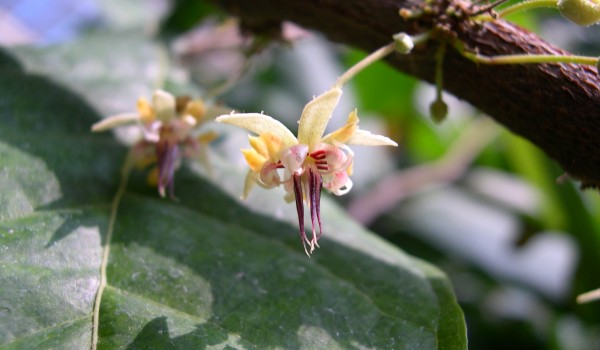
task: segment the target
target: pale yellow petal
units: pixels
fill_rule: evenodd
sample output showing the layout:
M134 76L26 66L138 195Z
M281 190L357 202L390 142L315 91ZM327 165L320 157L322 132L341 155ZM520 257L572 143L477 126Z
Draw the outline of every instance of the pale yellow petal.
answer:
M174 118L176 113L176 101L175 97L171 94L165 91L161 90L156 90L153 95L152 102L154 110L158 119L162 121L168 121Z
M355 110L349 114L346 124L337 130L323 137L322 142L327 143L335 144L336 143L345 143L354 136L355 133L358 129L358 125L359 119L357 115L357 111Z
M379 146L397 146L397 143L385 136L373 134L368 131L362 130L357 130L353 137L347 140L346 144L351 145Z
M150 104L144 97L140 97L137 102L137 109L141 120L145 123L151 122L155 120L155 114L154 110Z
M343 91L336 87L335 87L318 96L307 104L303 111L299 122L298 141L299 143L308 145L310 149L320 142L326 127L334 109L338 103Z
M246 129L259 135L266 133L270 133L279 137L285 145L290 146L297 144L298 142L293 133L280 122L269 116L257 113L246 113L244 114L232 114L219 116L215 121L218 122L230 124Z
M99 132L104 131L120 126L124 125L131 124L140 120L140 116L136 113L124 113L122 114L114 115L106 118L92 125L91 131L95 132Z

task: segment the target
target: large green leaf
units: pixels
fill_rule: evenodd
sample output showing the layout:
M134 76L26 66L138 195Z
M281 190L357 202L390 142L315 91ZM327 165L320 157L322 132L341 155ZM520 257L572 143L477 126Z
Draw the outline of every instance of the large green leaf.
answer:
M99 313L99 349L306 348L466 349L465 322L446 277L433 266L409 256L353 223L335 204L325 198L323 205L324 233L320 248L310 259L304 254L294 222L295 209L284 205L279 192L255 192L250 203L260 209L260 213L243 205L230 194L238 192L243 177L231 164L216 162L215 181L200 176L193 165L177 173L176 190L179 201L159 200L156 190L146 186L142 172L134 172L121 198L117 196L120 179L119 171L128 151L108 134L90 134L89 126L100 118L85 100L97 103L94 87L83 92L87 79L80 79L68 89L30 71L42 71L29 63L27 73L12 58L0 53L0 76L11 84L0 84L0 236L2 260L0 299L0 347L10 349L85 349L91 346L95 298L100 284L103 253L107 253L106 281ZM37 60L56 59L53 49L18 51L21 59L34 54ZM69 81L69 71L51 72L55 81ZM80 64L91 64L83 51ZM123 97L116 93L115 102L121 104ZM99 60L114 59L109 52ZM128 86L114 86L117 92ZM121 44L115 36L113 45ZM124 59L127 53L117 52Z

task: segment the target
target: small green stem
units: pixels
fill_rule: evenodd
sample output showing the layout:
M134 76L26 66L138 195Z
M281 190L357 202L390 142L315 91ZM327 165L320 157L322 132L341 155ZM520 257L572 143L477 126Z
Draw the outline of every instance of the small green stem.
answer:
M474 62L479 63L492 65L515 64L528 64L551 63L569 63L591 65L596 65L600 61L598 57L567 55L553 55L549 54L533 55L528 54L518 55L510 55L486 56L472 53L463 50L462 55Z
M376 61L381 59L395 51L395 43L393 42L380 48L367 56L346 71L343 75L338 78L334 87L340 88L361 71Z
M546 7L555 8L557 7L557 0L527 0L505 8L501 10L497 13L498 17L504 17L512 13L531 9L538 8Z
M384 46L373 52L364 58L349 69L341 76L337 80L334 86L340 88L361 71L370 65L395 51L396 47L396 43L392 42ZM412 36L411 37L414 45L417 45L426 41L430 38L430 31Z
M600 287L599 289L593 290L582 294L577 297L577 303L581 304L593 301L598 300L600 299Z
M425 32L411 36L414 44L415 46L419 44L423 43L430 39L432 31L427 31Z
M485 15L474 17L475 20L484 21L492 21L498 18L505 17L513 13L526 10L537 8L557 8L557 0L526 0L510 6L498 11L495 16Z
M435 84L436 86L436 101L442 101L443 81L443 62L446 48L446 44L442 43L438 49L436 56Z

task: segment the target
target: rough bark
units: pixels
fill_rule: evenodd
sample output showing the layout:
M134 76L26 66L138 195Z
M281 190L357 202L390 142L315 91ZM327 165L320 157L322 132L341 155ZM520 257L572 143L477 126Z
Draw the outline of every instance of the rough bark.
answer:
M444 88L452 94L469 102L514 132L533 142L559 163L572 177L581 180L584 187L600 187L600 80L595 67L569 64L543 64L491 66L470 62L449 46L444 59ZM566 52L547 43L534 34L503 20L485 23L476 23L459 13L468 11L469 4L458 0L441 0L431 3L431 13L415 19L404 19L399 16L399 9L419 9L425 1L411 0L214 0L227 11L241 18L246 27L258 30L271 27L285 21L292 21L304 27L321 32L333 41L370 51L389 43L393 34L403 31L414 34L436 27L437 39L419 46L409 55L394 54L387 60L398 70L432 83L434 75L434 54L440 42L450 37L459 38L468 48L486 55L525 53L538 54L565 54ZM450 5L459 15L451 16L446 14Z

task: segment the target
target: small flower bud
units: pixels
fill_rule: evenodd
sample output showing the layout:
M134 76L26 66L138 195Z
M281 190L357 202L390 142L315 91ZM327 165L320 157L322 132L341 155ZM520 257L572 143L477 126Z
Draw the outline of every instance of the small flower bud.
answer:
M432 120L437 124L438 124L444 121L447 115L448 111L448 107L446 103L441 99L436 99L430 106L430 112Z
M403 32L393 35L393 39L395 43L395 47L398 52L402 54L407 54L411 52L414 47L414 43L411 36Z
M206 112L206 108L203 102L199 100L196 100L188 102L185 108L185 113L194 117L197 121L201 121L203 117L204 117Z
M579 25L584 26L588 26L600 22L600 0L558 0L557 6L562 16Z
M176 101L174 96L167 92L162 90L156 90L153 95L152 103L156 114L157 119L164 121L169 121L175 117L176 107Z

